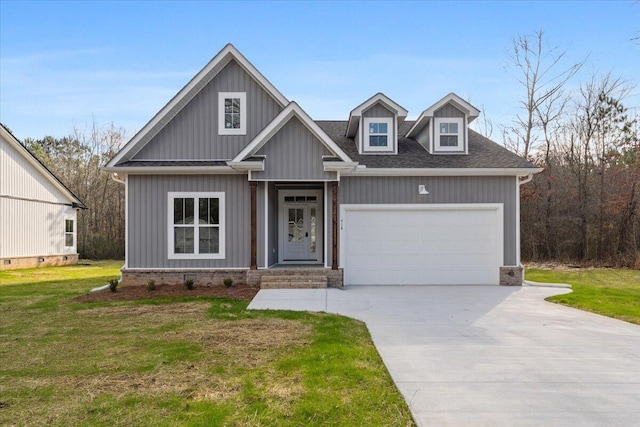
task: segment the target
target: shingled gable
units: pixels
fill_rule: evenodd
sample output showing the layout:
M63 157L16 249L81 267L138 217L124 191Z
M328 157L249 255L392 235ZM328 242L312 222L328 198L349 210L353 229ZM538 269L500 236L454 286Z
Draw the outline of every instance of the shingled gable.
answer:
M109 170L131 159L184 108L230 61L234 60L283 108L290 102L233 46L233 45L229 43L150 120L108 163L104 169Z
M354 169L357 165L350 158L307 114L296 102L292 102L264 129L232 160L226 163L231 167L238 170L263 170L262 160L256 160L253 156L266 144L288 123L294 118L297 118L305 127L310 132L334 155L329 163L336 165L340 162L344 168Z

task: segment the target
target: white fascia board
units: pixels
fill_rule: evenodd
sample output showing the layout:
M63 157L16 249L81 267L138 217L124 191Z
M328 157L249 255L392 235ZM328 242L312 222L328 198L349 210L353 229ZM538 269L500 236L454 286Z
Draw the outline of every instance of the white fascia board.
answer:
M327 161L323 161L324 171L328 172L337 171L335 172L346 171L351 171L355 170L358 165L358 162L345 162Z
M427 125L431 117L427 117L423 111L414 124L405 135L405 137L409 138L413 138L418 133Z
M291 118L297 117L310 132L317 138L336 156L345 162L352 162L349 157L306 113L297 103L292 101L288 106L244 148L231 162L242 162L242 160L254 154L263 146L281 129L288 123Z
M242 171L238 171L228 166L138 166L122 167L123 166L110 167L106 166L101 169L106 171L127 174L139 174L160 175L165 174L169 175L182 174L186 175L193 174L245 174L246 172Z
M228 160L227 165L237 171L264 171L264 163L263 159L258 161L243 161L239 162L229 161Z
M406 117L408 113L408 110L398 104L382 93L378 91L378 93L374 95L352 110L350 114L356 116L361 116L363 111L365 111L370 107L379 102L386 104L386 106L391 108L398 116Z
M274 99L282 108L290 102L235 48L230 42L160 110L105 166L109 167L114 166L128 154L132 157L138 152L174 117L178 114L187 103L196 96L199 91L221 71L232 59L237 61L243 69L257 81Z
M54 176L52 172L47 169L36 159L34 155L29 152L26 147L21 144L14 136L1 125L0 126L0 137L10 145L25 159L60 192L72 203L76 203L84 207L86 206L67 188Z
M451 92L428 108L422 113L426 116L433 116L434 112L436 111L448 103L451 103L458 108L464 111L470 118L469 122L471 122L473 118L477 118L481 111L457 95L455 93Z
M542 172L542 168L361 168L359 167L351 172L342 172L346 176L525 176Z

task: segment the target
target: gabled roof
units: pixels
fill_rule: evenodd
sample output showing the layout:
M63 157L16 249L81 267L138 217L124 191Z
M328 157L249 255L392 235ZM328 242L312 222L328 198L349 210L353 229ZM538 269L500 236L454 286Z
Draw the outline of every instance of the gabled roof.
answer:
M469 117L468 124L480 115L480 110L475 107L454 93L451 92L428 108L424 110L406 135L408 137L414 137L430 120L434 116L435 112L447 104L450 104L466 114Z
M0 124L0 137L7 142L21 155L57 189L66 197L74 208L88 209L79 198L64 184L34 155L7 129L4 125Z
M290 102L233 46L229 43L193 78L111 159L105 167L112 167L123 161L129 160L138 152L172 119L233 59L267 92L282 108Z
M323 143L332 154L342 161L352 163L351 159L307 114L296 102L292 102L271 122L232 160L227 165L234 167L254 155L281 129L294 117L298 118L303 125L317 138Z
M355 108L350 113L347 131L347 136L351 137L355 135L360 118L364 112L374 105L379 103L383 105L398 116L398 125L402 124L408 113L408 111L398 104L382 93L380 92L374 95Z

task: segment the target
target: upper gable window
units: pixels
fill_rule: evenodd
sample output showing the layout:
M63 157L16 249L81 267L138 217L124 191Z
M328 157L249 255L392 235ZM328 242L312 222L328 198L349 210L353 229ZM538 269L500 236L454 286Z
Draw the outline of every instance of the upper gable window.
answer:
M393 122L393 118L364 118L364 151L393 151L392 130Z
M464 124L463 118L437 118L435 121L435 147L436 151L449 152L457 152L464 151Z
M219 120L218 133L221 135L246 135L246 92L220 92L219 97L218 110Z

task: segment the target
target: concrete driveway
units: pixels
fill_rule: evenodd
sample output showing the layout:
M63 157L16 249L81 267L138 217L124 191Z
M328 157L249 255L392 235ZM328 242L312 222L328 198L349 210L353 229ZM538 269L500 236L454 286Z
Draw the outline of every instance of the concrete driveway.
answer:
M640 326L546 302L545 297L570 291L565 289L529 287L443 286L403 287L348 287L343 290L261 290L250 305L249 309L280 309L322 311L353 317L366 322L377 348L393 379L409 405L419 426L640 426Z

